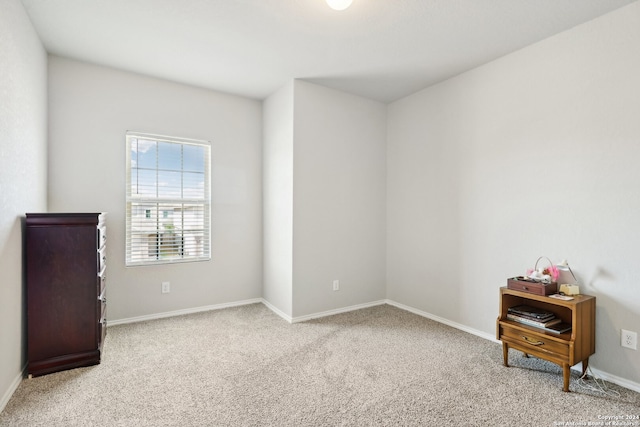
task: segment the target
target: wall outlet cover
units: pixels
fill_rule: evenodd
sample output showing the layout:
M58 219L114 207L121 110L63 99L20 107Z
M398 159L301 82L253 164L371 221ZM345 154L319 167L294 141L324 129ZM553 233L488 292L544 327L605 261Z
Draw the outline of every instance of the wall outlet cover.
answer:
M170 282L162 282L161 292L164 293L170 293Z
M622 329L621 332L621 346L627 348L634 349L632 350L637 350L637 333L635 332Z

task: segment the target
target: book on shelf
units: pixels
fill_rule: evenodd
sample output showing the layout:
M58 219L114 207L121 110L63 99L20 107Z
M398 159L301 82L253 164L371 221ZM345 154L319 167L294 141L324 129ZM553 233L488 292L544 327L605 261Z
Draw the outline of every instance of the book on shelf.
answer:
M543 328L544 330L555 334L559 334L570 331L572 329L572 325L568 323L563 322L552 325Z
M548 319L541 321L518 315L514 313L507 313L507 319L511 320L528 325L533 326L540 328L546 328L558 324L562 322L560 318L555 318Z
M514 312L508 312L507 314L509 315L516 316L519 318L530 320L534 322L543 323L556 319L556 316L554 315L553 314L543 318L535 317L523 314L521 314Z
M541 321L549 320L555 317L555 314L549 311L525 305L519 305L508 308L508 313L510 313Z

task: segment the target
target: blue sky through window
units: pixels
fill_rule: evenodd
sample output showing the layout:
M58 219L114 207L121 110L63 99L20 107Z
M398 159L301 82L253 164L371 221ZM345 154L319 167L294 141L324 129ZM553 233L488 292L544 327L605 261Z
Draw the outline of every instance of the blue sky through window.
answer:
M205 199L205 164L206 156L205 147L197 145L159 141L138 138L131 141L131 193L133 197L154 197L176 199Z

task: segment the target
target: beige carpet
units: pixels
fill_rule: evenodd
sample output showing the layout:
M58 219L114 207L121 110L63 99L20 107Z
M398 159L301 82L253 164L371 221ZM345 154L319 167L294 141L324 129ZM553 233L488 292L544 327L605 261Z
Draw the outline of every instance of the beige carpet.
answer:
M373 425L444 426L555 426L571 422L581 425L603 421L602 416L640 415L640 395L610 384L621 396L612 397L581 387L573 376L570 393L563 393L560 367L511 351L509 368L503 367L500 345L386 305L291 325L260 304L241 307L127 325L109 327L102 364L23 381L1 415L0 426L369 426Z

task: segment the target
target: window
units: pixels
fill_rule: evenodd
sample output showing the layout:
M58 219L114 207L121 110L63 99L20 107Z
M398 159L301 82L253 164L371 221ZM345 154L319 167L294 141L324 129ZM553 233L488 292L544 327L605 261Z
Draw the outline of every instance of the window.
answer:
M126 266L210 260L210 142L130 132L126 133L127 150L126 209Z

